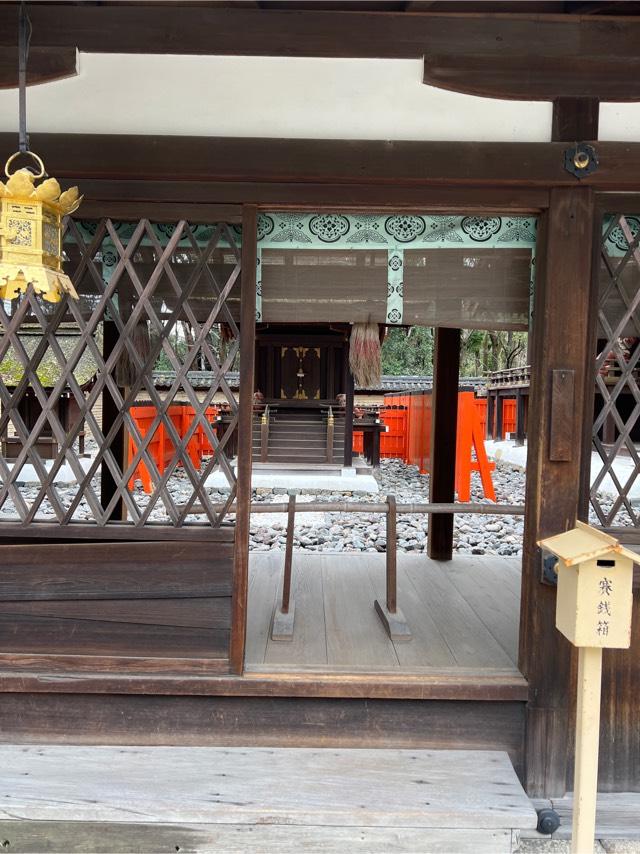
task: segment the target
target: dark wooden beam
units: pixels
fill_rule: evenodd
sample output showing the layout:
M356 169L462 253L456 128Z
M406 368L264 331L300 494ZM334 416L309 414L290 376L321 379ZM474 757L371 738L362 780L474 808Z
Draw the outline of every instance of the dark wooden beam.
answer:
M457 422L461 330L441 327L436 329L434 352L434 375L432 401L430 455L430 480L429 487L430 501L448 503L454 500L455 482ZM428 532L428 556L436 560L452 560L454 514L442 514L429 515Z
M43 157L49 173L66 182L86 179L113 180L265 183L270 182L350 185L419 186L529 187L576 186L578 180L563 168L566 143L442 142L179 137L173 136L31 134L31 148ZM600 142L597 146L600 168L580 182L598 189L635 190L640 183L640 143ZM15 134L0 134L0 149L10 151L15 147Z
M550 14L512 14L406 13L359 11L224 8L179 3L119 4L108 5L43 3L30 5L29 12L33 27L33 47L74 47L89 52L173 54L403 58L420 58L426 55L463 56L473 54L520 57L528 55L589 58L592 62L604 57L636 60L640 20L631 16L598 18ZM14 3L0 5L0 44L15 46L17 17Z
M241 379L239 393L237 489L232 616L232 624L230 644L230 666L233 673L241 673L243 669L246 635L250 514L252 463L253 411L255 356L256 274L257 256L257 209L253 206L245 206L243 213L243 226L241 294L240 353L240 371Z
M527 791L532 796L550 797L563 794L566 788L571 740L574 657L570 643L555 629L556 587L541 582L542 565L537 540L573 528L578 513L580 494L580 455L578 447L569 461L552 460L551 439L553 371L574 371L574 404L566 416L570 431L579 443L583 430L584 402L592 381L591 365L593 353L589 352L590 330L595 324L597 303L591 280L594 209L593 193L586 187L552 189L550 209L540 224L538 244L538 267L533 318L534 353L528 433L527 481L521 610L519 668L531 686L527 728Z
M427 55L424 59L423 83L437 87L478 96L517 100L552 101L560 95L588 100L594 98L606 101L640 101L640 56L632 59L615 55L596 57L569 54L550 57L529 50L521 56L497 54L441 55Z
M77 75L77 52L75 47L49 47L43 48L35 46L30 48L27 66L27 85L34 85L72 77ZM18 52L17 44L13 47L7 46L0 53L0 89L14 88L18 86Z
M556 142L563 141L573 142L597 140L599 125L599 99L595 97L558 97L553 100L552 141ZM602 100L610 100L603 97Z
M345 355L345 416L344 439L344 449L343 462L345 467L352 467L353 459L353 416L355 391L354 384L354 379L349 367L348 350Z
M117 419L120 410L117 403L105 385L102 395L102 432L106 436ZM106 508L115 494L118 485L104 458L101 467L101 506ZM103 323L103 357L105 362L114 350L119 338L119 333L115 322L106 319ZM123 472L126 468L125 452L126 448L126 438L124 428L121 424L110 446L110 450L121 466ZM123 501L121 497L115 505L113 512L110 517L112 521L120 521L127 517ZM124 389L120 388L120 393L124 396Z
M352 210L393 207L398 211L406 208L434 211L501 214L506 210L525 213L537 212L548 207L548 192L545 188L505 187L483 187L477 188L443 185L424 187L360 184L210 181L204 182L188 181L84 179L79 177L65 180L81 182L84 199L81 216L85 218L107 215L119 218L147 216L150 202L161 211L157 216L185 217L191 221L212 221L213 214L221 220L236 222L242 202L285 209L334 209Z

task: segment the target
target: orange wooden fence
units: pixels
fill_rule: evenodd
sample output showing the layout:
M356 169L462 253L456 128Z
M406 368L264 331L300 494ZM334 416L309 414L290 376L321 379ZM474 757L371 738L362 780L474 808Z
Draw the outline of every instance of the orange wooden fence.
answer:
M161 475L175 454L175 447L162 422L156 428L147 448ZM201 424L198 424L187 444L186 450L194 466L198 469L203 457L214 452ZM191 405L173 404L168 407L168 414L181 440L187 434L195 417L195 410ZM142 437L146 437L157 415L156 406L132 406L130 413ZM151 475L143 461L139 461L129 482L129 489L134 489L135 479L140 479L145 493L151 493L153 485ZM128 439L128 460L132 459L136 452L136 446L131 435ZM209 423L214 420L217 413L216 407L210 406L204 412Z
M403 459L406 463L417 466L422 474L428 473L430 466L430 456L432 397L430 392L385 396L385 403L380 412L380 418L388 430L381 435L381 456ZM486 425L486 399L475 398L474 392L459 392L458 403L456 466L456 490L460 501L470 501L471 475L473 471L479 471L485 497L496 501L491 475L496 465L488 461L484 444ZM354 430L353 451L362 454L363 433Z

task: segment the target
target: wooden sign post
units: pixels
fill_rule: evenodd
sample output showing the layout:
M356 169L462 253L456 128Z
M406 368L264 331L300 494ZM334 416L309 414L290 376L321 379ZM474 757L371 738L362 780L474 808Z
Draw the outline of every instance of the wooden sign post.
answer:
M598 767L602 658L602 648L630 648L631 631L633 563L640 561L640 556L623 548L616 539L578 521L575 529L540 541L539 546L558 557L558 590L556 608L556 627L579 651L573 822L572 837L572 854L593 854L595 831Z

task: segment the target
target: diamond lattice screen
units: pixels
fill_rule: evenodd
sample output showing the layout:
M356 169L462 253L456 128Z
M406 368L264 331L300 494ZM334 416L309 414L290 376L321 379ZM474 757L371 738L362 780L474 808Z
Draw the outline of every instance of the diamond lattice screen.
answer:
M638 451L640 436L640 390L638 384L640 376L640 220L635 217L617 215L605 219L600 256L599 279L600 286L598 314L599 336L599 350L596 360L596 415L593 427L593 445L601 463L593 468L590 495L593 520L604 526L640 526L640 457Z
M81 298L77 301L65 296L59 304L48 304L32 293L0 305L0 436L3 444L0 459L0 522L92 523L97 527L116 521L140 527L158 523L178 527L191 524L221 525L235 496L235 474L231 462L231 442L238 421L237 403L225 379L239 352L239 331L231 305L237 301L241 260L237 226L194 226L184 221L161 226L144 219L132 224L105 220L90 222L66 222L65 265ZM170 388L161 391L154 386L153 371L159 366L172 374ZM193 371L206 371L212 380L206 389L194 389L188 374Z

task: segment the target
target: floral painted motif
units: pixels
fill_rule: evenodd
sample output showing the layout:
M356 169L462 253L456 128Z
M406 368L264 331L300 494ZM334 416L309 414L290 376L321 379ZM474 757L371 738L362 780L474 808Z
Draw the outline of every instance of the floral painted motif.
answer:
M273 243L283 243L287 242L300 243L312 243L311 237L305 233L304 229L305 225L305 216L300 214L292 213L283 213L274 216L276 232L269 240Z
M353 225L354 231L347 239L347 243L368 243L387 244L388 240L381 232L381 228L382 224L380 218L376 215L360 215L354 219Z
M618 249L627 252L629 248L628 242L620 225L616 225L609 233L607 239L607 243L611 243ZM625 216L625 219L633 238L635 238L640 230L640 219L632 216Z
M411 242L424 233L426 227L424 218L416 215L405 214L388 217L385 222L385 229L387 233L398 241L404 243Z
M484 242L488 240L500 230L502 221L500 217L488 217L470 216L462 219L461 226L463 231L475 241Z
M504 226L498 238L498 242L519 242L535 244L536 236L536 220L517 217L506 219Z
M274 221L272 217L265 214L259 214L257 221L257 240L259 241L264 239L268 235L272 233L274 229Z
M350 225L349 220L345 216L337 214L328 213L312 217L309 223L309 230L323 242L330 243L335 242L347 234L350 229Z
M430 217L429 222L429 229L424 238L425 242L431 243L446 242L451 242L462 243L463 239L459 233L459 218L450 216L443 215Z
M391 270L396 271L400 269L403 265L402 258L397 254L393 254L389 260L388 264Z
M393 308L388 313L387 317L387 321L394 324L400 322L402 318L401 312L397 309Z

